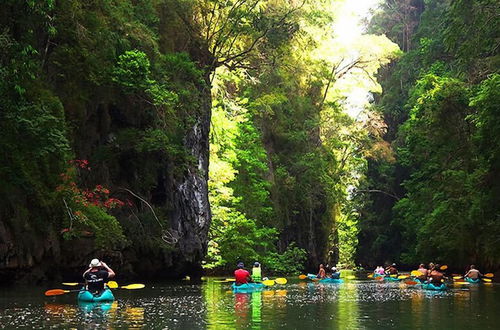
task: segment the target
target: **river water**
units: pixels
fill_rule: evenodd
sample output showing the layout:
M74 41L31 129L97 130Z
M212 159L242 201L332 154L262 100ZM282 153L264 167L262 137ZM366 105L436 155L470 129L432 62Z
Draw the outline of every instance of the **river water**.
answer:
M75 292L53 297L45 297L43 293L47 288L20 287L12 288L0 287L0 329L65 328L90 329L98 328L113 329L141 328L157 329L356 329L500 329L500 284L476 284L453 286L446 292L425 291L402 283L384 283L366 280L349 280L341 284L320 284L290 279L288 284L269 288L252 294L240 293L236 294L231 291L230 284L217 282L213 277L199 283L183 282L158 284L149 284L143 290L115 290L115 303L88 305L77 305Z

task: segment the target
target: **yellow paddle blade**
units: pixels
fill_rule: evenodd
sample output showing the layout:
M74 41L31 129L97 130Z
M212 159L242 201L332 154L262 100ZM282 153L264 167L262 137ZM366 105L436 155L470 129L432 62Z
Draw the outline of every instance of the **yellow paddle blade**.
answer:
M469 282L461 281L455 281L454 284L465 285L471 284Z
M398 276L398 279L405 279L409 277L408 275L402 275Z
M82 283L70 282L65 282L61 284L68 286L72 286L83 285Z
M442 265L440 268L440 270L444 270L448 269L448 266L446 265Z
M120 287L123 289L141 289L145 287L145 285L143 284L130 284L128 285Z
M485 282L492 282L492 280L487 278L486 278L481 279Z
M373 278L374 275L372 274L370 274L366 277L371 278Z
M287 279L285 278L278 278L274 281L278 284L283 285L287 283Z
M419 277L424 275L423 273L417 270L413 270L412 272L411 270L411 276Z
M453 279L458 280L456 279L460 279L463 277L461 276L453 276Z
M494 276L494 274L492 273L488 273L484 274L484 277L491 278L495 277Z
M357 277L353 275L350 275L345 278L347 279L354 279Z
M392 274L391 276L390 274L390 277L395 278L398 276L396 274Z
M114 281L109 281L107 284L108 287L112 289L118 288L118 283Z
M418 282L410 280L403 282L408 285L414 285L418 284Z
M236 280L233 278L229 278L225 280L228 282L233 282Z
M299 279L303 280L307 278L307 276L303 274L301 274L300 276L299 274Z
M273 280L265 280L267 281L263 281L262 283L267 286L271 286L275 284L275 281Z

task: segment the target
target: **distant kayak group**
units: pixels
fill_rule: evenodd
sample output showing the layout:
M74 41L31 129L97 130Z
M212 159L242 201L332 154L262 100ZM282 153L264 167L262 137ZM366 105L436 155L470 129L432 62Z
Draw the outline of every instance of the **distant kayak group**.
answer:
M404 283L420 285L422 289L433 290L443 290L447 289L445 281L462 279L466 282L454 282L458 284L480 283L482 278L486 282L490 282L493 275L492 273L485 274L483 275L480 271L476 269L475 265L470 265L469 269L463 276L459 275L454 276L451 278L446 276L444 272L449 268L445 265L430 263L426 268L425 264L420 264L418 269L411 272L411 280ZM395 264L393 264L385 268L378 266L369 277L380 280L397 281L410 277L405 275L400 276Z

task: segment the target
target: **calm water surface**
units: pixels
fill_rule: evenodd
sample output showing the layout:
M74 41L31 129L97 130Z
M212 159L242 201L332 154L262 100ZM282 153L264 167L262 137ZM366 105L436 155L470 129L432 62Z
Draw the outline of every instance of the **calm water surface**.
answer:
M44 297L43 293L47 288L0 288L0 329L67 328L89 329L98 328L115 329L120 328L177 329L380 329L384 328L405 329L500 329L500 284L456 286L445 292L432 292L397 283L382 283L364 280L352 280L342 284L314 284L292 279L285 285L250 294L233 294L228 283L217 283L212 277L202 283L194 284L187 282L148 285L144 290L115 290L116 301L111 304L77 305L75 293L54 297Z

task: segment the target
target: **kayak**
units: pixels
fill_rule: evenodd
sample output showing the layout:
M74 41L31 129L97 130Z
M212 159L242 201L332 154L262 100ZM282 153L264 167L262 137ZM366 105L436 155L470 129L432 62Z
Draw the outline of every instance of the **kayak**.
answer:
M377 274L373 274L373 278L376 278L386 276L384 275L379 274L375 273Z
M474 279L467 277L466 276L465 281L466 281L470 283L480 283L480 279L478 278L479 279Z
M396 277L385 276L384 279L384 281L392 282L396 282L402 280Z
M233 282L232 287L233 291L236 292L242 292L242 293L255 291L260 290L264 288L264 284L260 283L248 283L237 285L234 283Z
M423 284L422 285L422 289L429 290L442 291L447 289L447 288L446 284L443 283L439 285L431 283L425 283Z
M95 295L93 294L89 291L82 289L78 294L78 301L87 302L107 302L114 301L114 296L111 290L110 289L106 289L99 294Z
M318 282L321 283L331 283L338 284L343 283L343 280L341 279L336 279L328 278L324 278L326 279L322 279Z

